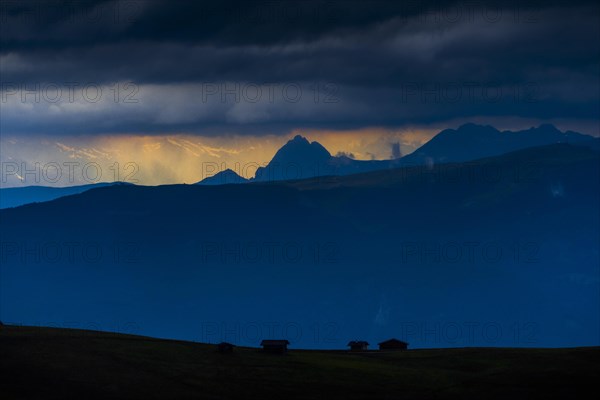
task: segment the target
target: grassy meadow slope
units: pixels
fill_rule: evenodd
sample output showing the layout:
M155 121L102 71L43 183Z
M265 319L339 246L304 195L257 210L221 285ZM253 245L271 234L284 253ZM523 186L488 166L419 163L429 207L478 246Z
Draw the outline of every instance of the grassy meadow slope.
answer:
M63 399L67 398L96 399L129 398L147 399L160 398L178 399L183 398L222 399L238 398L285 399L492 399L572 398L575 391L581 399L586 388L593 394L600 374L597 367L600 357L600 348L541 349L481 348L414 350L403 352L363 352L290 350L286 355L265 355L254 348L237 348L233 354L218 354L213 345L89 331L26 327L5 326L0 329L0 391L3 399Z

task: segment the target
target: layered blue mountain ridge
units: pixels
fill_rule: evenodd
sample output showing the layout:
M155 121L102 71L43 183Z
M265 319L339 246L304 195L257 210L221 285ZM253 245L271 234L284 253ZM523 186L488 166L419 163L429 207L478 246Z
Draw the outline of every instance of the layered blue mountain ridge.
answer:
M1 261L0 266L0 319L5 323L111 330L162 337L257 346L262 338L287 338L294 348L344 348L350 338L373 342L394 336L409 342L412 348L481 346L546 347L599 345L600 281L598 243L600 239L600 152L584 146L558 143L462 163L403 167L344 176L318 177L301 180L230 185L105 186L47 202L0 210Z

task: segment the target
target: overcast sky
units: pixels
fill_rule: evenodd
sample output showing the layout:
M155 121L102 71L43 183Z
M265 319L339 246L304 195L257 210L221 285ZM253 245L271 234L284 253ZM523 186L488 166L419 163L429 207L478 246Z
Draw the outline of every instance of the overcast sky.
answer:
M529 127L544 122L598 136L600 113L600 46L599 7L590 2L433 1L210 1L201 2L164 0L78 1L0 1L1 140L45 140L54 145L87 137L90 143L99 138L183 135L214 140L228 137L287 137L299 131L357 134L361 132L397 135L406 132L428 132L470 121L493 124L501 129ZM359 148L333 149L360 152Z

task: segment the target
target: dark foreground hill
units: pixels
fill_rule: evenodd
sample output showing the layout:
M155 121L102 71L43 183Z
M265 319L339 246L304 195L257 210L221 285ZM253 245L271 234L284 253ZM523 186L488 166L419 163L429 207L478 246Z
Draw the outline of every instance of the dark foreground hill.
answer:
M233 354L218 354L213 345L89 331L4 326L0 330L0 391L3 399L199 399L478 399L548 399L585 398L584 393L594 394L600 373L597 367L600 357L600 348L539 349L483 348L412 350L404 352L377 352L351 353L343 351L312 351L292 350L286 355L263 354L254 348L237 348Z

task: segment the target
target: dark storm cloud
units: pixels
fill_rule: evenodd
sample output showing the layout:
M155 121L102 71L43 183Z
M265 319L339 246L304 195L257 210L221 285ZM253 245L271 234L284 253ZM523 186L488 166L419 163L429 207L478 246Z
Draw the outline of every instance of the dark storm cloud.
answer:
M335 30L344 29L360 29L396 17L408 18L428 10L443 7L454 2L450 1L434 2L409 1L403 2L382 0L369 2L352 0L340 1L254 1L122 0L83 1L29 0L2 1L5 26L3 30L2 44L6 49L27 47L60 48L67 46L90 45L125 40L169 41L183 43L207 43L221 45L275 44L293 40L311 40ZM38 33L26 32L33 26Z
M398 1L390 0L338 0L300 1L260 0L256 1L230 0L210 1L160 0L2 0L3 32L2 45L9 50L11 46L50 47L61 47L73 45L90 45L125 40L173 41L190 43L231 44L247 45L256 44L266 45L294 40L311 40L338 30L360 30L394 18L408 19L419 17L423 20L441 12L446 19L471 19L484 12L489 20L493 20L500 12L515 18L534 20L536 11L565 4L572 7L594 2L580 1L492 1L472 0L468 1L446 0L427 1L417 0ZM36 32L27 32L29 27L35 27Z
M599 116L599 42L598 7L589 2L489 2L467 1L408 2L388 1L303 1L213 2L124 0L120 1L1 1L0 69L4 92L2 130L77 132L123 132L185 130L285 132L296 127L344 128L377 125L392 126L483 116L598 120ZM59 86L75 82L80 89L88 84L108 86L132 81L136 88L134 104L85 101L75 104L34 104L28 108L20 95L24 90L44 91L44 83ZM263 87L262 98L251 102L242 93L249 85ZM281 90L289 85L302 89L301 99L282 97ZM220 97L223 84L233 85L236 95ZM19 115L34 108L37 117L21 121ZM267 99L267 85L275 85L275 96Z

